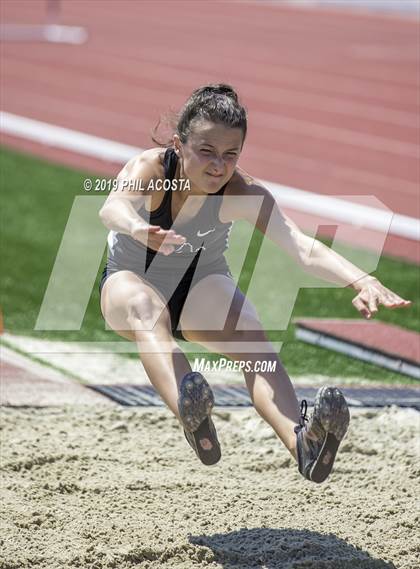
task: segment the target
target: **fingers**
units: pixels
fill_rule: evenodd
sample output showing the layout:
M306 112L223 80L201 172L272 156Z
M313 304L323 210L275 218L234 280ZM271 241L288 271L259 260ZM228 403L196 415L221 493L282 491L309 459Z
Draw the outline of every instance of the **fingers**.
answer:
M158 231L153 232L149 234L148 243L148 247L157 251L165 255L169 255L174 252L176 246L182 245L186 241L185 237L177 233L173 230L165 230L159 227Z
M393 309L407 307L412 305L412 302L407 300L401 299L397 300L388 300L382 303L385 307Z
M166 244L168 243L163 244L162 241L157 242L153 242L149 241L147 246L151 249L164 255L169 255L174 252L175 248L175 245L171 244Z
M160 247L159 252L165 255L166 256L170 255L175 249L173 246L169 245L164 245Z
M155 234L162 238L162 242L164 241L165 243L169 244L171 243L176 244L180 244L185 243L186 239L183 235L178 234L173 230L167 230L161 229L160 231Z
M180 234L178 234L172 229L166 230L159 226L153 225L151 225L147 227L147 231L150 233L157 234L164 236L180 236Z
M367 319L371 319L371 312L369 308L365 303L363 299L358 295L358 296L353 299L352 302L353 306Z
M361 292L354 298L352 302L355 307L366 319L370 319L377 313L378 309L379 299L375 292L368 289Z
M368 307L370 314L368 317L372 317L373 316L377 313L378 309L378 300L374 294L369 294L368 305Z
M374 291L367 290L360 293L354 298L352 302L355 308L367 319L373 318L378 311L378 306L381 305L392 309L411 306L412 302L404 299L393 293L385 289L386 292L382 293L378 293Z
M171 229L167 230L157 226L150 226L153 230L149 234L148 243L148 247L166 256L172 254L175 250L175 246L183 245L186 241L186 238L178 233Z
M409 306L412 304L411 301L404 299L395 293L384 287L383 293L381 299L381 304L388 308L396 308Z

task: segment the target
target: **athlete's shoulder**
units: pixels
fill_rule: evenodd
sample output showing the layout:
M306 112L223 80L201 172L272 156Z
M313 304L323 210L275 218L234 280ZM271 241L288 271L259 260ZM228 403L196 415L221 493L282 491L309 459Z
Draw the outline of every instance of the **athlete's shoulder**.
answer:
M235 171L226 188L225 195L238 196L265 195L268 191L263 184L239 167L236 167Z
M160 147L158 148L154 148L148 149L135 156L126 164L121 173L121 177L128 177L132 179L138 179L149 180L163 177L164 173L163 162L165 151L166 150Z
M224 192L224 196L233 198L235 199L224 199L220 211L219 218L224 222L242 219L254 219L255 213L261 206L261 198L264 203L267 198L272 201L272 196L268 189L260 182L251 176L241 168L237 167ZM248 199L252 197L258 199Z

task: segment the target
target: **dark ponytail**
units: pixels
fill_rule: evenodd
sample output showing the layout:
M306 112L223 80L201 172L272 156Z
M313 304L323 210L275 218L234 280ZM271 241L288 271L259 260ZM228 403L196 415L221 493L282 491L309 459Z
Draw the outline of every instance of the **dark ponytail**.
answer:
M210 84L195 89L178 114L169 118L168 123L180 138L181 142L185 143L192 129L192 123L197 120L203 119L232 128L240 128L243 133L243 140L245 140L247 129L247 118L245 108L240 104L237 93L230 85L224 84ZM159 122L153 131L152 140L160 146L171 146L172 139L166 143L159 142L156 137L161 121Z

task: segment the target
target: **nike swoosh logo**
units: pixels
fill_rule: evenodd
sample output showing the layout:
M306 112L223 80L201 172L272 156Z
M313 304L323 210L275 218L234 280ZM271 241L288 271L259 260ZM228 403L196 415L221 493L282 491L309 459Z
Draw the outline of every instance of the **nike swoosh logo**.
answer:
M206 232L201 233L200 229L197 233L197 236L200 237L206 236L208 234L215 231L216 229L214 228Z

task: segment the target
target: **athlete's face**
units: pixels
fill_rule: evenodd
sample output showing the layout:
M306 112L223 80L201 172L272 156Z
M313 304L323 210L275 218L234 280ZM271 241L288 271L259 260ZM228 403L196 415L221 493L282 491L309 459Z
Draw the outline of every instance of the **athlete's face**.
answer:
M205 120L200 120L193 123L191 132L186 143L182 143L177 135L173 136L175 149L182 162L182 175L189 179L194 188L208 194L216 193L232 176L241 152L243 141L243 131L239 128L232 128Z

